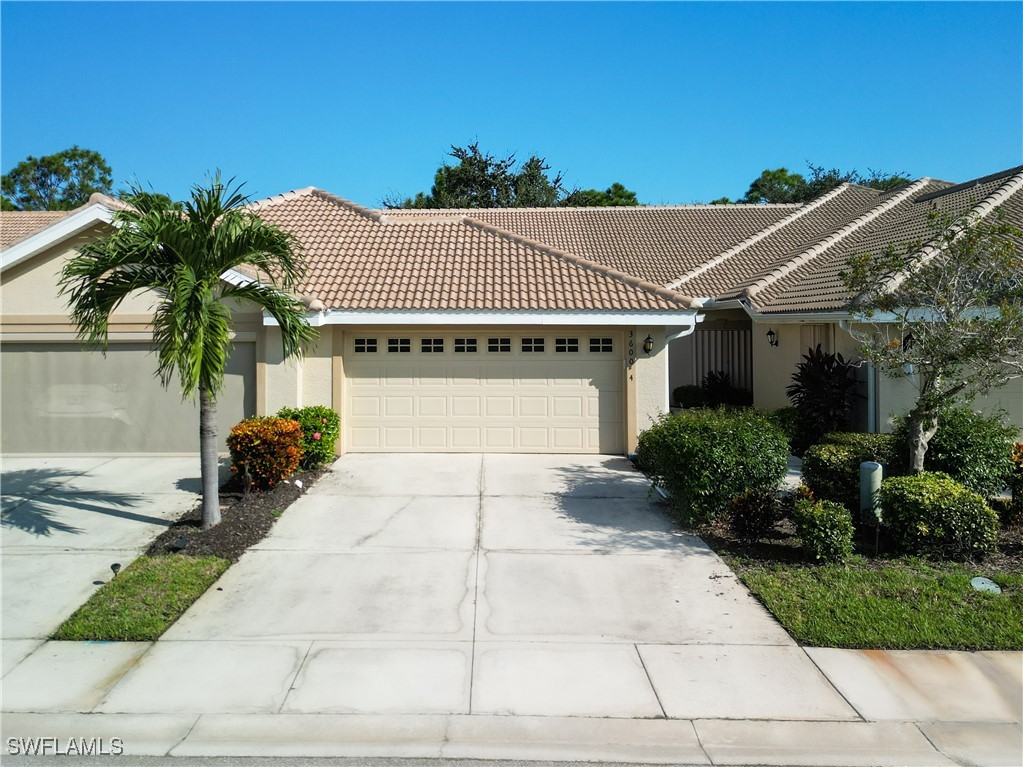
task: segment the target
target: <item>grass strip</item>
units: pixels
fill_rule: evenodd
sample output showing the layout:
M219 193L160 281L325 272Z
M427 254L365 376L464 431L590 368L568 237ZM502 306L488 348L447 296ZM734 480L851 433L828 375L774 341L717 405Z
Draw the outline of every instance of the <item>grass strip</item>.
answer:
M173 554L140 557L97 591L57 629L51 638L59 640L108 641L152 641L161 636L193 602L200 597L231 564L228 560L215 557L194 557Z
M902 561L879 567L851 564L807 566L778 564L772 565L744 563L739 557L730 562L742 580L800 644L850 648L898 649L1023 650L1023 575L980 572L964 565L944 565L937 567L921 561ZM1004 590L998 596L975 591L969 581L979 573L991 578Z

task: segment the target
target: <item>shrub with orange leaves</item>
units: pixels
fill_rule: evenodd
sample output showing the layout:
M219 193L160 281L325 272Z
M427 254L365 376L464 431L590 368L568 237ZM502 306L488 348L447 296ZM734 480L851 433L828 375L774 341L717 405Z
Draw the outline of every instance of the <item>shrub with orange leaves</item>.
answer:
M246 467L256 487L266 490L290 476L297 470L303 454L302 443L303 436L301 426L293 420L271 417L255 417L244 420L232 428L227 440L232 460L231 472L243 472Z

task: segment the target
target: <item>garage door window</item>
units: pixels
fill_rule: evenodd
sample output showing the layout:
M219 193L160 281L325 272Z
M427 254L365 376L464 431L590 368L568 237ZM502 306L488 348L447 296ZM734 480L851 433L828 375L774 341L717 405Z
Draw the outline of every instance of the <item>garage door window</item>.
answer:
M357 338L355 341L355 352L360 353L373 353L377 352L377 339Z
M511 352L511 338L488 338L488 352Z
M388 341L388 353L409 353L411 350L411 339L390 338Z
M544 350L544 338L523 338L521 342L521 350L525 353L542 353Z
M573 353L579 351L579 342L578 338L556 338L555 343L555 353Z
M456 338L454 341L454 351L457 353L473 353L477 352L477 339L473 338Z
M591 353L611 353L613 350L612 338L601 337L603 338L590 338L589 345L589 349Z
M444 338L423 338L421 341L421 351L424 353L442 353L444 350Z

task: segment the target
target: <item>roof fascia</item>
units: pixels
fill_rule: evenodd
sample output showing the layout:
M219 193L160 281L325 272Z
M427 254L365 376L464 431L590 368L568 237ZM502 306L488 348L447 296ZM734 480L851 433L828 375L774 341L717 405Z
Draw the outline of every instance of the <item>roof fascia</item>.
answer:
M31 258L39 253L72 237L96 223L104 223L111 224L113 220L113 211L105 205L97 203L85 207L56 222L2 251L0 255L0 271L4 271Z
M312 326L345 325L448 325L454 326L477 325L505 326L520 325L569 326L661 326L694 327L702 317L696 310L672 312L611 312L471 311L460 312L440 311L345 311L330 310L307 315L307 320ZM263 320L265 326L277 326L277 321L264 311Z

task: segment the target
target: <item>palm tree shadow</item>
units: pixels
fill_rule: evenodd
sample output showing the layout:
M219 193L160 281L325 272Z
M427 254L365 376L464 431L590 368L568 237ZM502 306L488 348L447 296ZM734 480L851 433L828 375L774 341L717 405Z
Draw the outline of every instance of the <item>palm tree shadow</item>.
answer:
M86 473L54 469L27 469L3 473L2 479L3 507L0 513L0 526L20 530L36 536L48 537L56 533L81 534L85 531L65 519L81 512L101 514L144 523L168 526L172 523L160 518L134 512L130 509L140 506L144 499L142 495L104 491L82 491L68 485L68 481Z
M626 459L608 457L598 466L568 464L558 469L566 489L555 497L559 514L578 525L577 541L612 551L652 552L661 551L688 556L713 556L712 550L699 537L681 530L652 491L649 481Z

